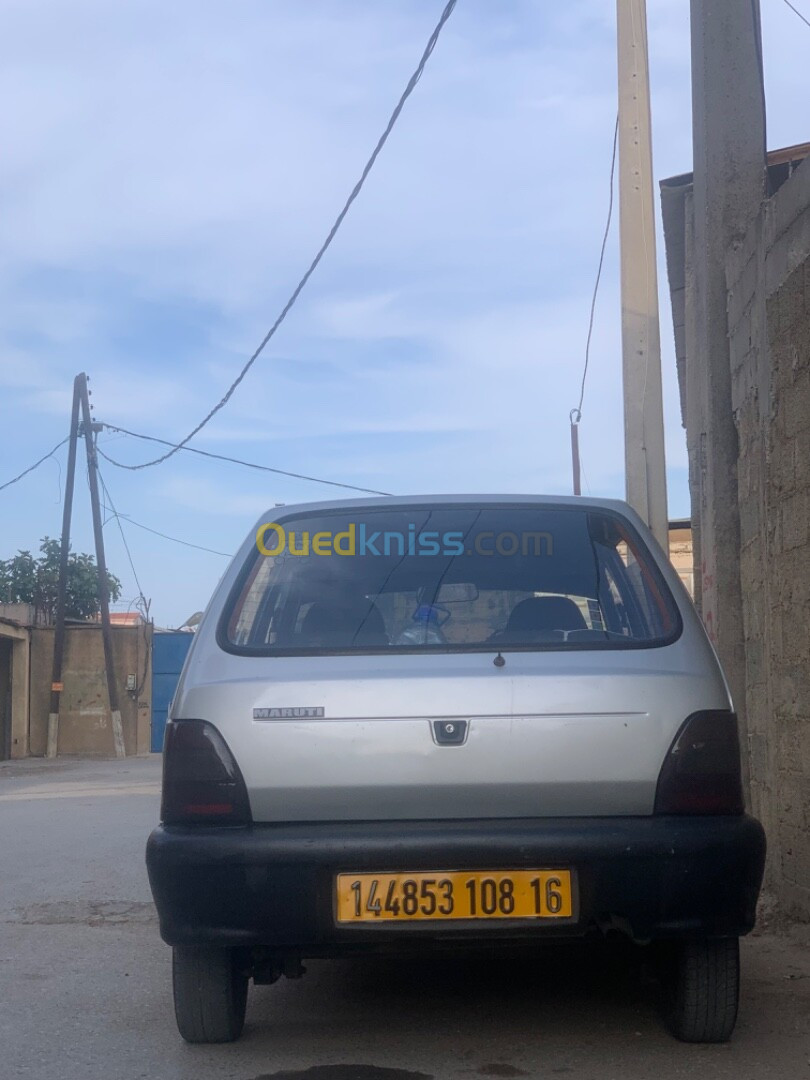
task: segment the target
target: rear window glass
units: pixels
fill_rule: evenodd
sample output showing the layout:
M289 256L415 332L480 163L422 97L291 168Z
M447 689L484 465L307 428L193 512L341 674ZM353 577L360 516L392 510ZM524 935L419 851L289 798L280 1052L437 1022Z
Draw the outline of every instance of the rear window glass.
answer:
M220 636L224 646L257 653L351 652L646 647L671 641L681 628L677 609L662 576L638 538L623 520L606 512L563 508L501 507L491 505L348 510L284 517L264 525L225 614Z

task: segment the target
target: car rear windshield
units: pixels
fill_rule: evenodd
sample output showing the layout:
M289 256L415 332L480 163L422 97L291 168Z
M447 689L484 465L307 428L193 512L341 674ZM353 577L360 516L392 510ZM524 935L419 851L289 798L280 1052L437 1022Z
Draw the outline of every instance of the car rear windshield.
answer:
M263 526L221 622L219 639L226 648L266 655L340 652L433 651L646 647L668 643L681 631L677 607L658 568L628 523L614 513L576 508L468 506L361 509L286 516Z

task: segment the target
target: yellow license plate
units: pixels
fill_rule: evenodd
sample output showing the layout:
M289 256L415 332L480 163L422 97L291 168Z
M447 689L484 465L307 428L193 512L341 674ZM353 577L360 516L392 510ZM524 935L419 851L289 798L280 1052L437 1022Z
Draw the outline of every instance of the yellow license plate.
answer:
M444 872L339 874L336 878L337 918L338 923L407 922L422 920L521 919L568 919L573 915L571 870L500 870L496 871L460 871Z

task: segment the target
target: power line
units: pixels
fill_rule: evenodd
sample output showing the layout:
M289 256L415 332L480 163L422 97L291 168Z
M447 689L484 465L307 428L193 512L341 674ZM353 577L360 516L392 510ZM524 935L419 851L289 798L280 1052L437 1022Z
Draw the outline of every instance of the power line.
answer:
M131 553L121 521L121 517L116 508L96 461L96 471L106 500L109 506L104 503L105 509L111 512L116 520L129 563L138 591L139 596L128 604L127 611L131 611L133 606L142 615L145 626L149 623L149 615L150 601L146 598L137 574ZM149 666L150 652L146 628L144 630L144 655L143 672L134 692L135 698L138 699L147 681Z
M127 430L115 425L103 424L105 429L143 440L174 447L173 453L180 449L200 456L223 461L261 471L268 472L293 478L373 495L389 496L391 493L374 489L368 489L358 486L297 473L206 451L182 444L176 445L167 440ZM126 468L138 468L141 466L122 466L103 451L100 446L96 446L99 454L112 464Z
M448 0L437 24L430 36L417 66L410 78L389 119L387 124L361 174L322 245L269 330L221 399L180 443L166 443L172 447L168 452L155 459L135 465L127 465L116 461L105 455L106 460L119 467L134 471L160 464L186 445L228 402L257 359L283 322L295 303L330 246L365 182L401 113L407 100L419 82L444 26L455 8L457 0Z
M167 540L171 541L184 546L220 556L228 558L233 558L232 553L226 553L174 537L144 525L128 515L120 515L121 518L129 524Z
M116 521L135 582L139 592L139 598L146 605L146 598L140 583L128 543L123 528L120 516L116 508L100 470L97 467L97 472L106 501L110 506L104 508L110 510Z
M55 455L55 454L65 443L69 441L70 436L65 436L56 446L37 461L11 480L6 482L0 486L0 491L5 489L16 483L37 468L47 460Z
M585 358L578 407L571 412L572 423L578 424L581 418L581 412L584 399L585 387L589 364L591 344L593 335L596 306L604 264L607 244L611 227L615 200L615 175L617 159L619 127L619 120L618 115L615 124L610 173L610 192L607 219L601 246L598 268L591 302L588 331L586 343Z
M784 0L784 3L810 28L810 20L797 8L788 0Z

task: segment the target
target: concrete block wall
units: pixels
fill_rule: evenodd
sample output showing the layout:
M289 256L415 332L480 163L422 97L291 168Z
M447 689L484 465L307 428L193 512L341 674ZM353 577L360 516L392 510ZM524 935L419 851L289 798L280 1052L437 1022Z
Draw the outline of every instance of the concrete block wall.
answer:
M738 442L738 499L740 518L740 559L745 637L746 705L752 807L765 824L769 841L767 886L785 915L810 920L810 163L808 159L768 203L742 243L729 253L726 263L732 398Z
M99 624L72 625L66 631L58 747L58 754L107 757L115 756L108 701L101 628ZM112 628L114 663L117 680L126 755L149 753L151 714L151 625ZM52 628L33 628L31 644L30 752L33 756L44 756L46 748L54 633ZM128 675L135 675L136 691L127 690Z
M29 733L28 729L29 707L29 679L31 630L26 626L22 626L4 617L0 617L0 641L6 641L6 647L11 649L10 681L0 688L10 707L10 740L7 748L11 758L25 757L29 752Z
M768 329L771 360L774 409L768 428L768 545L773 574L767 617L770 626L772 666L771 704L777 740L776 796L776 832L781 875L783 904L790 913L810 916L810 251L805 262L792 271L768 301Z

